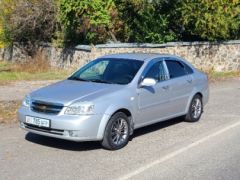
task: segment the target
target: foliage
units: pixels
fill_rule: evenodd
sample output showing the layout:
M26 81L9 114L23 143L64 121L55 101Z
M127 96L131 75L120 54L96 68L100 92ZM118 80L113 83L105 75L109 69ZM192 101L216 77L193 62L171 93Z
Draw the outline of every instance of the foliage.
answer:
M189 40L195 39L199 40L211 40L209 41L231 39L237 38L237 33L240 28L240 20L239 16L240 10L240 0L198 0L194 1L188 0L183 0L175 5L177 11L174 15L178 14L179 18L175 20L176 23L182 25L181 29L183 29L185 38Z
M4 43L2 39L2 38L4 35L4 34L3 30L2 25L0 25L0 40L1 38L0 43L0 48L3 48L4 47ZM1 24L1 21L0 23Z
M124 23L126 23L128 28L129 38L129 42L143 42L156 43L160 43L168 41L171 41L175 39L174 33L170 30L169 25L169 16L161 12L162 5L165 1L133 0L126 1L124 0L117 0L116 3L121 14L122 19L124 19Z
M7 45L11 44L11 32L9 27L8 24L9 23L11 14L15 6L15 3L11 0L1 0L0 3L0 47L9 46Z
M50 41L52 37L55 30L56 19L55 16L56 15L55 11L55 4L54 0L40 0L42 1L36 0L2 0L1 3L0 14L1 12L1 25L3 30L1 41L5 41L26 43L32 45L39 44L39 42Z
M5 40L6 42L5 38L4 27L3 29L2 24L0 21L0 48L4 48L5 44Z
M117 17L117 13L115 10L115 5L113 0L108 0L104 1L100 0L60 0L60 19L64 26L64 30L66 35L64 40L69 40L76 43L95 43L93 44L105 42L107 38L111 38L116 39L115 34L120 30L118 22L116 22Z
M10 23L12 27L14 41L26 42L28 41L33 42L50 41L50 40L55 29L55 24L56 22L55 17L56 13L55 4L53 0L17 0L16 6L14 10L13 9L12 17Z
M108 0L28 0L0 0L0 47L11 45L13 42L17 42L28 45L26 50L31 51L43 42L50 42L57 46L62 46L80 44L92 44L105 43L110 41L117 42L121 42L160 43L177 40L181 41L208 40L212 41L234 39L240 39L240 0L196 0L194 1L188 0Z

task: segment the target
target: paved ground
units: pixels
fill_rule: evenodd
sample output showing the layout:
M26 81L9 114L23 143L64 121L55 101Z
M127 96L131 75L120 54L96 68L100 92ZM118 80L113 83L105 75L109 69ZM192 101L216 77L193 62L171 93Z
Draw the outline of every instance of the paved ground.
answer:
M175 119L137 130L134 135L128 146L121 150L112 152L103 150L99 144L95 142L75 143L66 141L43 137L26 132L18 128L17 125L0 125L0 179L84 179L182 179L240 179L240 79L225 81L211 84L210 95L210 100L200 121L196 123L187 123L183 122L179 119Z
M0 101L11 101L22 100L26 94L42 86L45 86L56 81L51 80L45 81L39 80L37 81L18 81L18 82L5 85L1 86L0 84Z

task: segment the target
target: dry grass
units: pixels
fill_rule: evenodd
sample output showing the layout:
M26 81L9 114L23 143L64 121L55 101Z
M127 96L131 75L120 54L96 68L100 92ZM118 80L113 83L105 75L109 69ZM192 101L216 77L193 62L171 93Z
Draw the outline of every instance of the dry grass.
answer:
M38 73L49 72L51 70L49 61L48 60L41 52L37 52L34 58L26 60L26 61L21 63L17 63L13 64L12 69L12 71L21 72L34 73Z
M21 104L21 102L19 101L0 101L0 124L7 123L13 123L17 122L17 111Z
M21 63L13 63L5 61L0 61L0 85L3 85L8 84L14 81L21 80L52 80L63 79L67 77L72 72L69 70L62 70L51 68L49 62L44 55L40 52L38 53L37 53L35 57L31 59L29 59Z
M203 71L207 74L210 81L211 82L219 81L224 80L225 80L236 77L240 77L240 71L235 71L221 72L217 72L212 69L208 70Z

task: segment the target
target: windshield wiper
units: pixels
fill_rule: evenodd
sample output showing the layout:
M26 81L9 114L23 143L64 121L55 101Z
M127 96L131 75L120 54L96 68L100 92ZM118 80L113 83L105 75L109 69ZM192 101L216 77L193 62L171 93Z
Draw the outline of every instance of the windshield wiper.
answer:
M82 81L90 82L103 83L112 84L114 83L105 80L97 79L91 79L89 80L83 79L79 77L71 77L67 79L69 80L73 80Z
M83 81L88 81L88 80L77 77L72 77L68 78L68 80L72 80Z
M101 83L113 84L113 83L105 80L97 79L92 79L88 81L92 82Z

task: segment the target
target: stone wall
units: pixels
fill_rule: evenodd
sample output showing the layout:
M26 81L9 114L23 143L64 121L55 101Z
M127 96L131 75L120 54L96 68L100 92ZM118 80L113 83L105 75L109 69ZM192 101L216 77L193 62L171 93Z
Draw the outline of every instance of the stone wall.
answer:
M51 47L46 45L41 48L42 52L47 56L50 61L52 66L62 68L76 68L100 56L107 54L132 52L155 53L173 54L183 57L200 69L207 70L212 69L216 71L240 71L240 41L228 41L226 42L217 43L201 42L181 42L161 44L136 44L134 43L108 44L92 46L80 45L73 48L63 49ZM5 54L7 54L8 60L16 61L20 61L28 57L18 48L15 47L7 53L5 49ZM2 49L0 52L2 59L7 59L4 54Z

